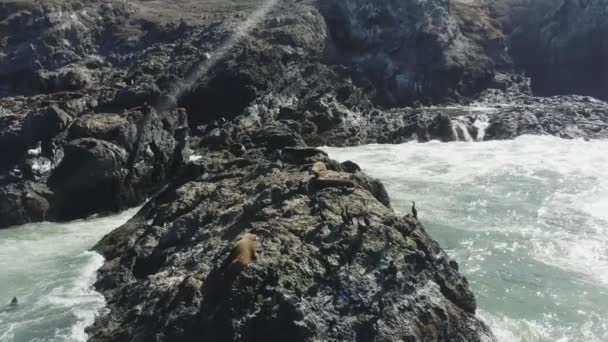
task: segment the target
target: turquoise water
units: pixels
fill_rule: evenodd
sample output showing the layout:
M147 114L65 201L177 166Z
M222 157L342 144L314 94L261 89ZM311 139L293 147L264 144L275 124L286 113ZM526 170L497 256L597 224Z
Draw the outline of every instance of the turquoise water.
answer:
M78 221L63 224L47 223L32 224L10 229L0 230L0 342L73 342L86 340L84 328L92 323L95 316L105 305L104 297L90 289L97 271L104 261L100 255L87 251L104 235L125 222L134 215L136 208L115 216ZM14 296L18 297L20 304L16 309L10 309L7 305Z
M512 141L474 143L374 145L351 148L326 148L332 157L341 161L350 160L357 162L365 172L382 180L389 191L394 208L404 214L410 211L411 201L416 201L420 220L427 230L460 265L478 299L479 315L490 325L500 341L608 341L608 141L563 140L558 138L525 136Z

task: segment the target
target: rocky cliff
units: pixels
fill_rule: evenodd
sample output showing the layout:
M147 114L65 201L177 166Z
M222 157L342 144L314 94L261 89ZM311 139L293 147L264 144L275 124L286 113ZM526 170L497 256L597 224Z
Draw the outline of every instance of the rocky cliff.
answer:
M540 96L573 94L593 96L604 100L608 98L608 22L606 18L608 11L605 0L587 0L583 1L567 0L514 0L492 1L486 0L484 4L498 24L509 38L510 53L517 67L528 74L532 79L532 87L535 94Z
M533 85L536 94L540 95L573 93L593 96L608 100L608 23L606 19L608 8L605 1L597 0L595 1L565 1L541 20L532 22L520 28L514 35L513 51L517 62L525 68L535 81Z
M108 310L87 330L92 341L250 340L370 340L382 339L474 341L493 337L486 326L475 317L475 299L456 266L413 218L395 215L383 185L361 173L355 163L337 164L306 144L348 144L439 137L450 129L450 117L435 110L428 114L388 108L416 101L456 101L483 89L494 73L494 63L463 34L443 1L395 3L388 1L374 5L381 18L363 18L365 3L281 1L253 23L262 2L178 1L174 3L99 1L4 2L0 8L1 53L0 58L0 149L0 227L42 220L65 220L122 209L153 198L134 219L102 240L95 249L107 258L95 286L108 298ZM229 266L232 246L246 231L255 234L257 260L237 272ZM310 164L322 160L330 169L317 179L309 174ZM432 59L412 50L416 44L426 45ZM382 44L386 38L405 41L398 47ZM410 10L418 14L404 21L400 16ZM341 38L341 28L347 29L352 38ZM375 68L383 69L380 79Z
M506 75L514 69L507 49L512 32L505 29L507 20L499 21L496 8L475 2L435 0L362 2L358 1L280 1L257 23L247 19L264 2L178 1L173 3L69 0L65 1L4 1L0 6L0 145L0 227L42 220L64 220L123 208L138 203L158 189L187 158L189 134L195 143L222 149L241 142L243 133L271 124L296 132L310 145L350 145L375 142L390 143L436 139L451 141L485 136L479 134L479 116L465 107L419 107L423 104L469 101L489 87L498 89L485 104L498 108L530 91L526 79ZM538 113L539 129L515 128L511 132L551 133L567 137L605 137L605 104L595 104L590 118L568 104L575 101L581 109L588 103L577 98L543 100L527 96L526 108ZM484 138L506 138L518 133L495 133ZM551 129L544 125L539 115L550 119ZM40 143L39 153L27 154ZM493 121L511 120L505 114ZM533 76L533 85L541 81Z
M107 297L109 310L89 330L92 341L249 340L285 340L287 336L301 340L438 340L475 341L493 337L475 316L475 299L457 268L414 218L396 216L381 184L363 175L354 163L336 164L319 151L305 146L464 140L505 139L524 134L553 134L568 138L608 137L608 104L583 95L539 98L530 95L547 72L524 63L544 54L564 56L559 50L577 39L573 25L551 31L560 49L541 43L530 58L516 54L520 27L533 24L519 15L484 2L435 0L413 1L259 1L181 0L165 3L149 1L65 0L61 1L3 1L0 10L0 227L44 220L65 220L119 210L153 198L133 220L105 238L95 249L107 258L96 287ZM240 273L227 271L232 244L247 231L256 234L258 259ZM562 9L564 20L573 24L572 14L592 15L593 0ZM314 161L323 161L330 169L324 177L314 178L307 173ZM554 66L578 63L576 58L555 59ZM527 34L525 42L535 42L536 32L550 32L540 28ZM527 70L532 79L513 73L520 66Z

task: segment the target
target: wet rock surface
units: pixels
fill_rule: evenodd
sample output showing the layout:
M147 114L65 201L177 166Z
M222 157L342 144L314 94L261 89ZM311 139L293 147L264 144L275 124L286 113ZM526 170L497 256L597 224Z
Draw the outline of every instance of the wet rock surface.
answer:
M0 176L0 210L8 212L18 209L14 214L0 216L0 226L8 226L44 220L59 221L85 217L93 214L111 212L139 204L162 184L184 162L187 139L179 129L179 111L159 114L150 107L135 108L118 113L103 113L79 114L71 110L68 104L61 104L65 111L58 106L32 108L31 112L24 110L25 118L9 127L1 146L8 152L3 160L3 170ZM14 196L27 197L34 193L42 198L46 204L40 215L15 214L28 211L23 201L13 201ZM44 191L30 191L28 184L35 184L34 189L44 189ZM184 114L183 124L187 126Z
M108 259L100 271L96 286L109 300L110 312L99 318L89 330L91 341L198 341L202 340L225 341L318 341L430 340L479 341L492 336L487 327L475 318L475 299L454 263L425 232L423 227L411 216L399 216L374 196L373 180L351 166L348 173L339 163L330 160L322 153L299 150L250 149L242 156L208 152L191 166L199 170L195 175L172 184L146 205L131 221L107 236L94 248ZM255 251L258 259L236 273L229 266L233 244L245 233L256 234ZM326 163L328 170L320 179L345 179L354 183L355 187L331 186L316 188L309 170L318 160Z
M466 2L485 8L488 15L504 34L515 67L527 73L532 79L532 87L536 95L545 96L576 94L596 97L604 100L608 99L608 23L605 19L608 12L605 1L601 0L580 1L526 0L474 0Z
M564 1L542 6L543 1L539 1L536 15L522 22L513 33L512 44L513 54L518 65L522 66L533 79L533 89L537 95L552 95L575 94L593 96L604 100L608 99L608 23L605 18L608 14L608 8L604 0L592 0L590 1Z
M492 336L485 325L475 318L475 299L456 266L413 218L395 215L383 184L362 174L355 163L339 164L311 146L440 141L468 141L512 138L522 134L552 134L568 138L606 138L607 103L583 96L532 97L530 79L515 74L505 28L487 8L473 2L423 1L281 1L255 25L247 21L263 1L70 1L5 1L0 6L0 227L45 220L65 220L120 210L153 198L134 219L102 240L95 249L107 258L96 286L107 298L109 309L88 330L91 341L260 340L336 341L423 340L478 341ZM234 242L247 231L256 235L256 260L239 273L226 271ZM315 178L309 167L318 160L326 164L328 172Z
M508 41L494 13L476 2L448 2L440 0L394 2L378 1L370 8L362 1L280 1L246 34L238 34L239 40L230 40L263 1L178 1L168 4L144 1L68 1L5 1L0 7L0 146L0 187L15 189L30 181L50 190L48 219L58 220L120 209L139 202L168 180L189 152L188 135L192 136L194 149L200 144L216 150L236 150L244 135L275 147L332 145L337 146L379 143L500 139L528 133L590 138L605 137L606 105L588 101L580 96L549 100L527 97L525 105L497 111L473 110L461 103L481 102L490 107L500 107L530 92L530 83L523 77L513 76L511 57L505 53ZM93 168L115 168L91 173L91 185L85 191L65 180L83 150L75 141L92 138L103 146L86 155ZM0 218L0 227L35 221L25 216L19 220ZM97 203L75 203L74 195L98 197ZM33 157L27 153L40 144L40 153ZM256 136L250 133L264 126L268 131ZM107 155L116 149L123 150L116 159ZM107 187L115 189L112 195L97 192ZM489 97L483 92L487 87L498 89ZM491 119L493 124L489 135L484 130ZM144 110L156 110L148 120ZM88 177L89 170L74 177ZM295 132L300 137L285 141Z
M486 99L495 105L490 106L494 108L485 133L485 139L489 140L502 139L511 139L524 134L541 135L552 135L567 139L581 138L585 139L606 138L608 131L608 103L590 97L570 95L541 98L523 95L515 98L510 97L508 102L496 103L495 92L486 92ZM499 98L504 95L500 93Z

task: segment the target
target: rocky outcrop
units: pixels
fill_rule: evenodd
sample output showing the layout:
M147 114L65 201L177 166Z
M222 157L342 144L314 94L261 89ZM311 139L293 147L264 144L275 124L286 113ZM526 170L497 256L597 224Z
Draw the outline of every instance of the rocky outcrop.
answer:
M488 124L485 134L485 140L505 139L512 139L521 135L529 134L534 135L552 135L567 139L581 138L588 139L605 139L608 135L608 103L589 97L570 95L541 98L522 95L515 97L507 97L509 102L504 101L504 94L499 92L487 91L482 98L486 101L485 105L491 107Z
M191 167L197 170L169 186L150 202L130 221L104 238L95 248L108 260L100 271L96 288L108 298L109 310L89 329L90 341L229 341L311 341L436 340L469 341L493 340L487 327L475 318L475 300L457 266L425 232L423 227L411 216L400 217L379 201L375 181L364 175L351 163L349 172L317 150L300 148L272 149L250 147L242 157L219 152L206 152ZM236 274L229 266L232 245L245 233L255 233L257 260ZM343 179L355 183L355 187L331 186L317 188L309 171L313 163L323 161L330 169L320 179Z
M0 57L0 89L5 97L0 99L0 148L4 153L0 165L0 186L23 189L27 180L50 190L48 219L63 219L123 208L142 199L169 178L172 167L187 157L186 123L176 123L176 112L165 104L183 106L194 142L217 150L238 148L242 135L278 146L327 145L341 146L371 143L397 143L436 139L444 141L504 138L527 132L588 137L604 137L602 105L595 105L593 120L571 115L566 124L539 124L543 129L498 129L496 124L489 135L480 134L478 115L466 107L419 107L422 102L460 101L490 86L501 90L491 106L499 105L529 91L525 80L494 73L511 71L505 45L506 20L497 21L496 8L465 1L375 2L370 9L364 2L281 2L255 29L214 62L213 53L256 7L254 2L236 2L221 11L216 3L180 1L159 7L151 2L80 2L75 0L59 2L3 2L0 31L4 32ZM88 180L96 180L88 190L66 175L81 157L96 169ZM495 120L514 128L531 107L511 107ZM137 127L144 120L141 112L146 103L160 109L149 124L151 132L144 133ZM181 89L179 98L169 97L202 67L206 71L191 87ZM587 103L581 98L567 98L573 105L561 101L557 107L576 111ZM41 160L28 158L26 152L39 142L43 142ZM536 109L556 108L545 101L528 98ZM99 203L73 203L74 196L97 198ZM95 140L101 143L93 151L81 144ZM30 221L25 219L0 222L1 227ZM248 134L263 126L270 129L259 136ZM417 107L385 108L411 102ZM303 139L285 142L294 132ZM489 121L496 111L484 113ZM550 121L561 121L559 116L552 115ZM66 160L62 167L57 167L65 154ZM196 6L200 18L189 7ZM88 177L88 170L77 177Z
M446 141L503 138L525 133L546 133L569 137L605 137L603 105L595 104L591 121L583 116L569 116L564 125L540 123L539 129L494 129L484 136L482 128L498 111L488 111L482 121L468 106L420 106L424 103L463 101L488 87L500 89L492 102L483 94L482 101L496 107L530 92L525 78L509 76L511 65L505 47L506 20L499 22L492 8L470 1L379 1L371 5L360 1L283 1L235 44L228 39L260 4L252 1L237 1L222 5L212 1L194 2L183 0L168 4L135 1L121 2L71 0L46 2L10 1L1 4L0 101L0 186L12 193L30 181L45 189L45 199L50 204L46 219L65 219L114 210L137 203L167 181L175 167L188 156L187 135L191 135L194 149L199 145L216 150L239 151L243 136L278 148L286 146L349 145L437 140ZM587 104L583 98L568 98L573 104L548 105L547 101L526 97L537 110L577 111ZM496 119L511 128L525 123L529 107L511 107ZM20 220L0 218L0 227L38 220L25 214ZM41 155L32 158L26 153L41 143ZM149 105L159 109L149 115L142 112ZM560 116L549 115L544 122L561 121ZM184 107L181 120L173 107ZM78 200L83 197L97 199L97 203ZM88 179L89 185L84 187L77 179ZM92 170L77 163L85 159ZM264 126L267 131L251 134ZM398 107L409 102L415 107Z
M605 19L608 11L604 0L578 1L527 0L480 0L490 11L491 15L509 38L510 52L517 67L531 76L534 93L539 96L563 95L574 94L591 96L602 99L608 100L608 24Z
M17 120L4 131L5 139L0 142L3 150L11 151L3 161L4 173L0 178L0 211L7 213L0 216L0 226L8 226L44 220L66 220L85 217L92 214L110 212L138 204L168 180L170 176L187 158L187 135L183 131L187 126L185 115L176 111L159 114L151 108L138 108L118 113L98 113L82 115L70 109L69 105L64 103L59 106L54 105L38 110L35 105L25 110L25 119ZM17 198L35 199L45 204L38 206L33 215L29 202ZM33 145L40 141L38 151Z
M102 60L95 56L107 41L111 28L116 28L124 24L125 17L128 13L128 8L124 2L113 2L96 0L84 2L75 0L61 1L52 0L43 2L25 1L4 1L0 6L0 71L0 96L20 94L25 95L71 91L97 85L109 70Z
M518 64L523 67L533 80L533 89L537 95L579 94L592 96L603 99L608 99L608 23L605 19L608 14L608 9L605 1L599 0L591 1L568 1L558 2L553 10L549 12L539 21L537 16L531 21L524 24L513 33L513 54Z
M485 49L498 56L505 53L500 49L503 41L496 37L496 47L484 46L489 41L474 37L476 33L498 34L489 21L487 26L475 31L471 25L459 25L459 20L464 20L467 11L454 11L449 1L385 1L373 2L358 0L324 1L321 5L322 12L326 18L330 34L329 54L331 59L352 66L353 80L357 83L374 89L376 102L391 106L407 104L416 101L434 102L448 98L456 100L461 96L471 96L488 86L495 72L495 63Z
M144 103L152 103L159 94L158 87L141 80L136 84L127 77L128 69L113 53L118 50L132 48L138 43L135 36L128 39L123 35L134 9L123 2L91 1L50 1L42 3L23 1L7 1L0 5L0 127L0 209L10 214L0 216L0 227L42 220L64 220L84 217L92 214L113 211L138 204L167 181L171 174L187 156L187 119L174 110L158 113ZM33 215L26 202L14 198L29 198L34 193L46 203ZM143 23L132 27L131 33L142 29Z
M364 175L354 162L339 164L311 146L439 140L443 141L501 139L528 133L592 138L606 136L607 104L587 97L533 98L527 78L514 75L504 33L489 8L469 1L358 1L281 1L264 17L251 16L262 1L69 1L4 1L0 7L0 227L42 220L63 220L114 211L152 199L135 218L103 239L95 248L107 258L95 287L106 296L109 308L88 331L92 341L298 340L303 341L443 340L474 341L493 338L485 325L475 318L475 298L457 268L414 218L395 215L383 184ZM255 261L239 273L226 269L234 242L246 232L257 234ZM329 170L313 178L308 168L314 162L323 161ZM477 108L445 105L475 101Z

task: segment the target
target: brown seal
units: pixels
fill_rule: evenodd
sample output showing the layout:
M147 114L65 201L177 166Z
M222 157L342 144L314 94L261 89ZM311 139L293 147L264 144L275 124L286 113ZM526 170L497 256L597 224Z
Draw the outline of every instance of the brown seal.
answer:
M335 187L356 188L363 188L352 180L339 178L317 178L313 180L312 179L311 183L315 188L319 190L325 188Z
M229 260L230 260L230 264L228 266L228 272L232 274L240 272L251 263L257 259L257 257L255 249L256 235L250 233L246 233L235 243L232 249Z
M314 163L310 171L311 175L312 174L317 178L324 176L328 170L325 163L319 161Z

